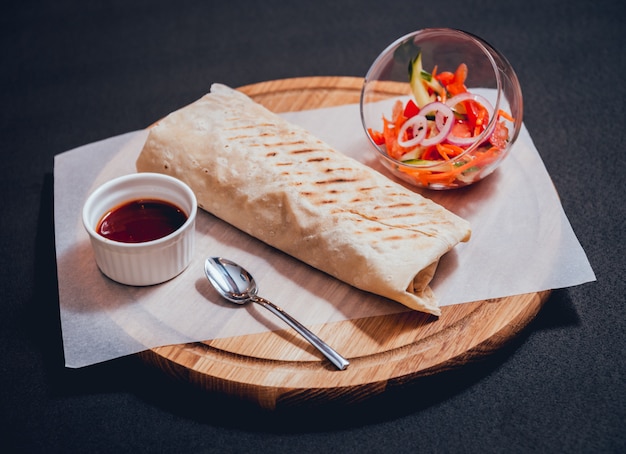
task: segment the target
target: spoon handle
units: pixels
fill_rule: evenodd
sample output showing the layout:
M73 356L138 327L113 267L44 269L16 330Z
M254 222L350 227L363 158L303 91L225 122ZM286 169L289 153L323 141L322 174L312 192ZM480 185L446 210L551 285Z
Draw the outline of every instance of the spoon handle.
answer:
M279 307L267 300L258 296L252 297L252 301L261 305L276 315L288 324L294 329L330 360L338 369L343 370L347 368L349 364L348 360L342 356L303 325Z

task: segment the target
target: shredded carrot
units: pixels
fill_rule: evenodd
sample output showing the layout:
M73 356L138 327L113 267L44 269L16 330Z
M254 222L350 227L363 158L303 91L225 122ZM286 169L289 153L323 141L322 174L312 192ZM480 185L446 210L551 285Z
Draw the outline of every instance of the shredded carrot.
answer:
M435 172L424 169L414 168L410 169L406 168L400 168L401 171L413 177L425 187L430 183L436 183L448 185L452 184L460 174L473 167L485 167L495 160L499 155L499 149L496 147L492 147L483 152L477 152L471 160L457 167L452 167L448 170L443 172Z
M513 122L515 121L513 117L507 112L501 109L499 110L498 111L498 115L502 117L511 122Z
M450 159L446 152L446 147L445 147L439 143L440 144L436 144L436 148L438 152L443 159L447 161Z
M441 144L446 148L448 156L455 156L459 155L465 151L462 147L455 145L447 143L445 144Z
M367 128L368 133L374 142L378 145L382 145L385 143L385 139L383 134L379 131L375 131L371 128Z
M382 134L388 155L395 159L399 159L406 150L403 150L398 143L398 132L406 119L403 114L403 107L402 102L398 100L394 105L392 113L392 119L389 120L383 116L383 129Z
M439 154L444 160L448 160L452 157L456 156L460 154L464 151L461 147L451 144L440 143L435 146Z

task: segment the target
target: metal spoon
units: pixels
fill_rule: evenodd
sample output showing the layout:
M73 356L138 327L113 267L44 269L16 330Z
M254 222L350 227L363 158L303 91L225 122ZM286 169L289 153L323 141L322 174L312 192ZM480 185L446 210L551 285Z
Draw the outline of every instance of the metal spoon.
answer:
M218 257L206 258L205 265L205 273L208 279L221 296L233 303L242 305L251 301L261 305L279 317L294 329L329 359L338 369L343 370L349 365L349 361L343 357L314 334L303 325L281 309L269 301L257 295L257 285L252 275L239 265L229 260Z

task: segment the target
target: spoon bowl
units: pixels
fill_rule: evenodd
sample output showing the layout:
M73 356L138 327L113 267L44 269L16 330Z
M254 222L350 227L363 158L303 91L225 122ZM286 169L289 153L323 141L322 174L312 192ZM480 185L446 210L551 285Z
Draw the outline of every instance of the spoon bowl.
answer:
M319 338L307 328L279 307L264 298L257 296L258 287L252 275L246 270L232 261L218 257L206 258L205 265L205 273L209 281L220 295L228 301L240 305L253 302L264 307L279 317L294 329L330 360L338 369L345 370L350 362L342 356Z
M252 275L235 263L225 259L215 257L205 260L205 274L213 286L222 297L233 303L242 305L251 301L253 297L257 295L258 288Z

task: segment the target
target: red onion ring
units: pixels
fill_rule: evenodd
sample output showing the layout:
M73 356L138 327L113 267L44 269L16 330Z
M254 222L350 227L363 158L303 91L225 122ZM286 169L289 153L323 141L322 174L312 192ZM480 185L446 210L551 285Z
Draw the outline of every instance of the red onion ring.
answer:
M435 116L435 120L439 133L435 136L424 139L421 144L424 146L431 146L442 142L450 133L454 120L454 115L450 107L440 102L434 102L428 104L421 109L420 113L428 113L436 110ZM437 117L440 114L445 118L439 122L437 121ZM441 127L439 123L443 123ZM442 122L445 120L445 123Z
M466 92L455 96L446 101L446 105L451 108L462 102L471 100L481 105L487 110L488 116L487 122L490 122L493 117L494 110L493 108L487 99L480 95L473 93ZM452 144L460 146L468 146L474 143L477 138L476 136L470 137L458 137L451 133L445 139ZM493 121L490 130L484 137L489 137L495 127L496 122Z
M419 114L407 120L400 129L398 135L398 144L403 147L411 147L419 145L426 146L434 145L442 142L449 134L452 128L454 121L454 114L450 107L440 102L433 102L428 104L421 109ZM425 114L435 111L435 122L439 132L435 136L426 138L428 126L427 119ZM406 142L403 138L409 128L413 128L413 132L419 133Z
M427 129L427 119L423 115L419 114L412 117L405 122L401 127L398 134L398 144L403 147L411 147L419 145L426 135ZM417 132L417 135L413 135L415 136L409 140L405 141L403 138L407 132L408 128L413 128L413 133Z

